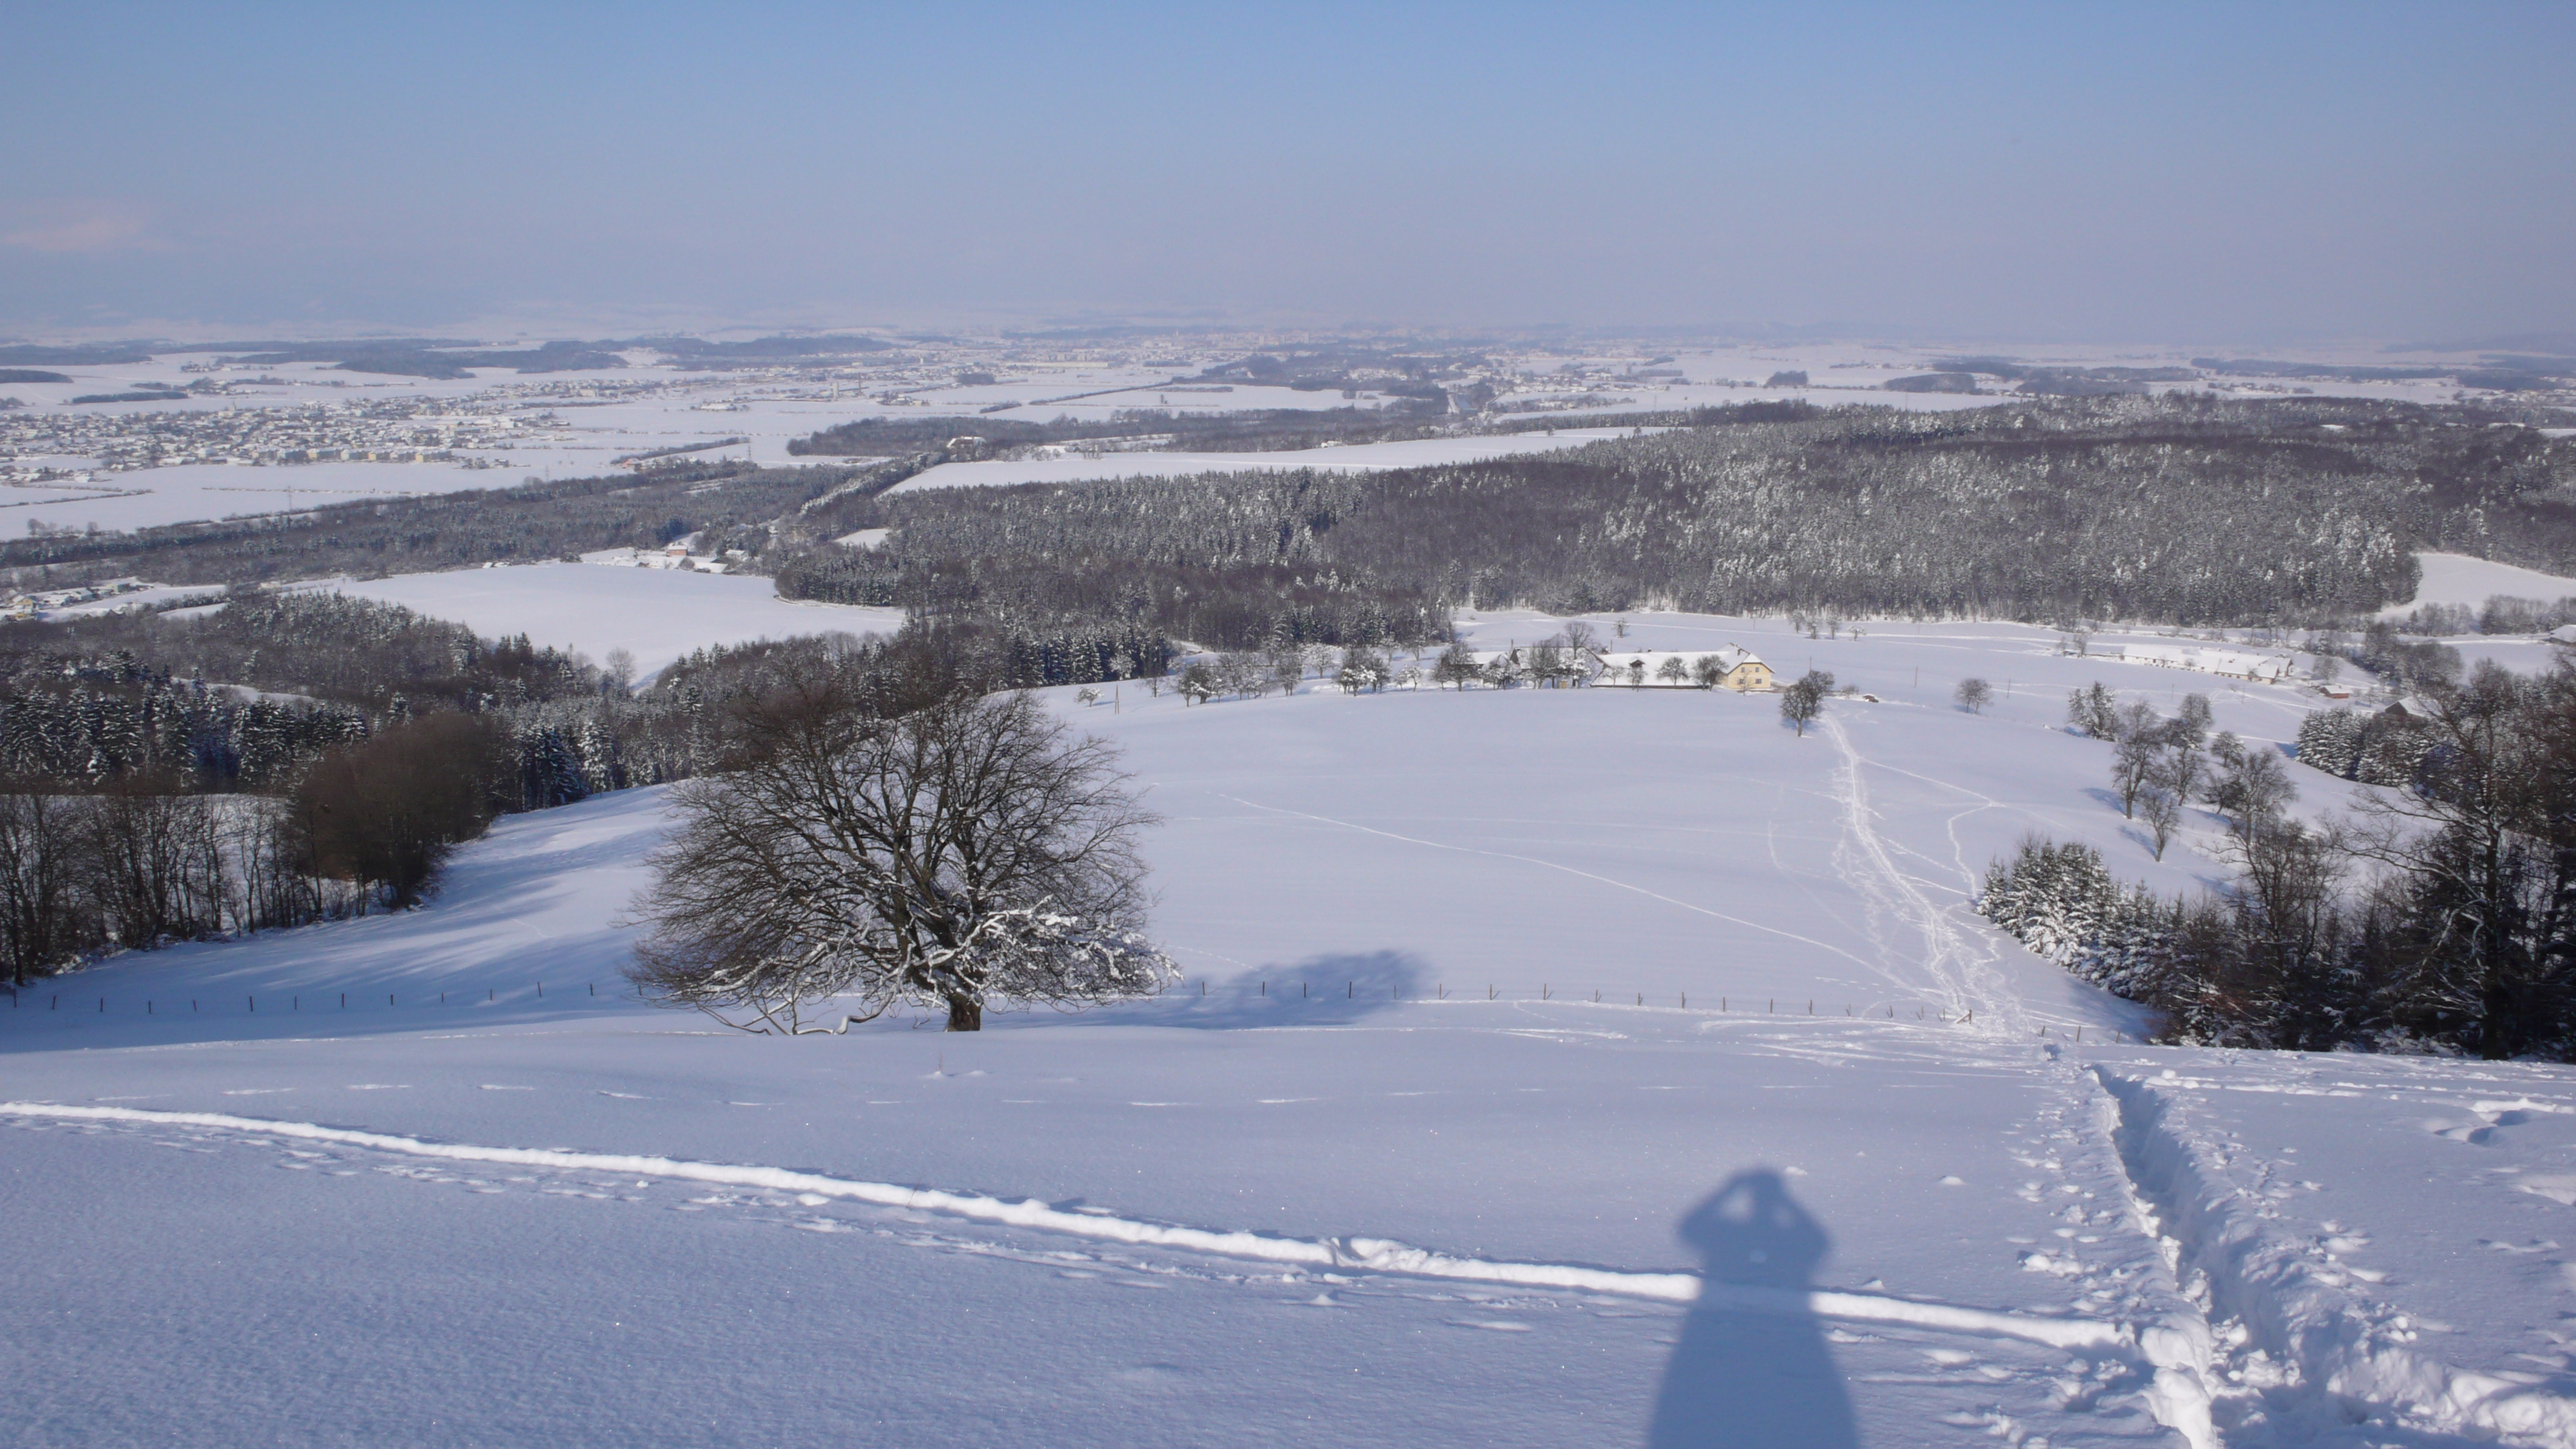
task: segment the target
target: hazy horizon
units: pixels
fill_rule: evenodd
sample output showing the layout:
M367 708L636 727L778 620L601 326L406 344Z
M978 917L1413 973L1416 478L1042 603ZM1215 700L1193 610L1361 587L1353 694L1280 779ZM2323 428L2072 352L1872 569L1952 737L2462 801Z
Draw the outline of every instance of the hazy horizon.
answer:
M935 15L785 5L751 13L675 10L22 9L0 64L0 115L27 144L0 180L0 331L24 335L402 329L603 333L670 328L1167 322L1176 325L1617 330L1823 328L1893 337L2252 344L2482 339L2576 331L2576 116L2558 66L2576 47L2576 9L2503 4L2453 8L2188 6L2118 14L2029 8L1643 9L1602 14L1538 7L1315 8L1254 14L1137 6L1092 12L946 9Z

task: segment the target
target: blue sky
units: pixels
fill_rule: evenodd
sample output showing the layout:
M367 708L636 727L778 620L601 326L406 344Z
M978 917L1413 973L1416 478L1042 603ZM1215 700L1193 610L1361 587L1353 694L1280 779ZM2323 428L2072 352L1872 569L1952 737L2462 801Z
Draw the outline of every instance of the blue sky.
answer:
M1942 5L1875 6L719 6L25 5L1 9L0 119L14 143L0 175L0 329L26 335L133 328L508 327L558 332L668 323L963 325L1070 318L1455 326L1847 324L1928 337L2221 342L2457 337L2576 328L2576 5Z

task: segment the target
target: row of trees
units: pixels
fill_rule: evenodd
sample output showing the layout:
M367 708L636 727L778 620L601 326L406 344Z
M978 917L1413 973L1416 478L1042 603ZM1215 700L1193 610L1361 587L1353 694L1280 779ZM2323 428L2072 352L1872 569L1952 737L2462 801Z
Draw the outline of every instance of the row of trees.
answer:
M1126 441L1185 451L1259 452L1417 439L1437 435L1439 408L1417 406L1430 398L1402 400L1382 408L1270 409L1218 412L1177 412L1164 408L1119 409L1104 419L1061 416L1044 423L982 416L970 422L953 417L905 418L873 417L831 427L787 443L791 455L883 457L932 450L966 452L949 446L965 434L977 440L970 448L978 458L1049 444Z
M509 641L452 640L467 666L458 706L430 689L428 710L373 713L336 701L241 699L137 658L24 654L0 708L0 745L13 749L0 780L0 944L11 979L58 970L98 951L228 935L416 901L449 851L503 813L571 803L596 793L694 776L727 758L731 713L831 658L847 692L887 716L1004 687L1008 658L980 635L919 629L896 641L813 638L698 652L665 671L661 687L639 696L628 689L632 663L613 657L606 669ZM376 698L405 677L384 658L334 687ZM186 647L188 625L152 638L167 650ZM493 697L512 680L535 682L513 703ZM282 721L278 742L255 748L265 721ZM84 732L56 738L52 727L68 719ZM499 678L479 669L495 657L509 666ZM233 766L209 766L224 740Z
M8 639L6 690L0 693L0 776L33 788L87 792L130 780L178 793L286 792L321 755L412 719L450 711L489 717L517 755L509 770L521 788L507 808L535 808L669 775L687 751L672 749L669 707L640 704L628 694L632 663L613 658L606 667L520 639L483 641L461 626L421 619L398 607L325 596L238 599L201 621L118 621L105 641L18 625ZM209 672L293 693L206 683ZM113 642L103 653L80 647Z
M2034 840L1988 874L1979 909L2047 955L2159 1011L2178 1040L2322 1050L2339 1046L2464 1050L2488 1056L2576 1056L2576 670L2526 679L2487 662L2461 683L2431 692L2410 727L2411 774L2359 791L2350 817L2306 821L2287 812L2296 792L2273 753L2212 741L2217 771L2200 796L2225 820L2224 850L2236 874L2228 889L2193 901L2168 900L2114 882L2091 847ZM2164 730L2123 712L2120 740Z
M169 941L213 938L412 903L454 845L476 836L517 797L507 734L492 718L446 713L407 723L321 753L282 793L267 795L186 793L174 778L136 771L87 793L62 790L53 780L0 781L0 967L16 986L106 948L144 949Z
M2576 598L2544 600L2497 594L2486 599L2482 606L2442 603L2421 604L2390 623L2395 628L2412 634L2441 636L2490 635L2533 635L2545 633L2576 621Z
M1384 652L1363 646L1339 649L1324 645L1285 645L1268 650L1194 656L1172 683L1187 703L1207 703L1219 697L1259 698L1273 688L1292 695L1301 681L1309 677L1328 679L1349 694L1378 692L1392 685L1414 687L1423 675L1417 666L1396 667Z

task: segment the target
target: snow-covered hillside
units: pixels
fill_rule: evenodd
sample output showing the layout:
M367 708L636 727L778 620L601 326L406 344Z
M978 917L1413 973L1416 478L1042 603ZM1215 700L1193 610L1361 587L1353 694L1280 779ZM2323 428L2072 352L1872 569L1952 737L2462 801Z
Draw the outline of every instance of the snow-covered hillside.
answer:
M2130 1009L2031 957L1965 908L1974 876L2027 829L2095 840L2119 874L2179 890L2220 868L2188 843L2157 865L2102 796L2108 747L2058 730L2067 690L2097 677L2159 703L2197 687L2249 738L2286 739L2312 694L2056 654L2045 630L1897 625L1810 644L1774 623L1651 615L1632 621L1632 648L1752 647L1785 675L1827 667L1880 701L1837 700L1801 740L1767 697L1685 691L1324 693L1193 706L1131 686L1057 708L1122 743L1156 810L1157 928L1189 973L1167 998L1083 1016L1004 1012L976 1038L896 1024L792 1042L749 1038L628 1000L615 974L662 799L646 790L501 822L423 911L126 958L0 1007L5 1209L30 1232L0 1332L19 1354L1 1423L15 1440L496 1443L1709 1444L1785 1423L1775 1442L1867 1445L2570 1442L2576 1072L2550 1067L2140 1048ZM1945 703L1971 672L2012 693L1979 717ZM1486 614L1478 641L1538 638L1556 621ZM2296 771L2314 809L2339 787Z

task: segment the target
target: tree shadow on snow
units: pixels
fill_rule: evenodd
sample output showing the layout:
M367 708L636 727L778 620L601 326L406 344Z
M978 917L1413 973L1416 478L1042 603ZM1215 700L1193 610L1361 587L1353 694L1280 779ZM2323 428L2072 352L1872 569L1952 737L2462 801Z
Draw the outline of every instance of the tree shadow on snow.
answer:
M2123 809L2120 795L2114 790L2097 786L2085 788L2082 792L2086 797L2110 810L2118 811Z
M1161 997L1131 1008L1137 1019L1154 1024L1213 1029L1347 1024L1428 994L1422 988L1427 975L1421 960L1403 951L1325 954L1289 965L1259 967L1223 981L1201 983L1187 982Z
M1820 1224L1790 1196L1781 1176L1764 1168L1736 1174L1682 1221L1679 1231L1703 1256L1703 1295L1687 1319L1665 1372L1649 1428L1648 1449L1712 1449L1716 1446L1798 1446L1802 1449L1856 1449L1858 1441L1852 1406L1818 1318L1795 1307L1832 1243ZM1726 1287L1751 1288L1752 1294L1728 1295Z

